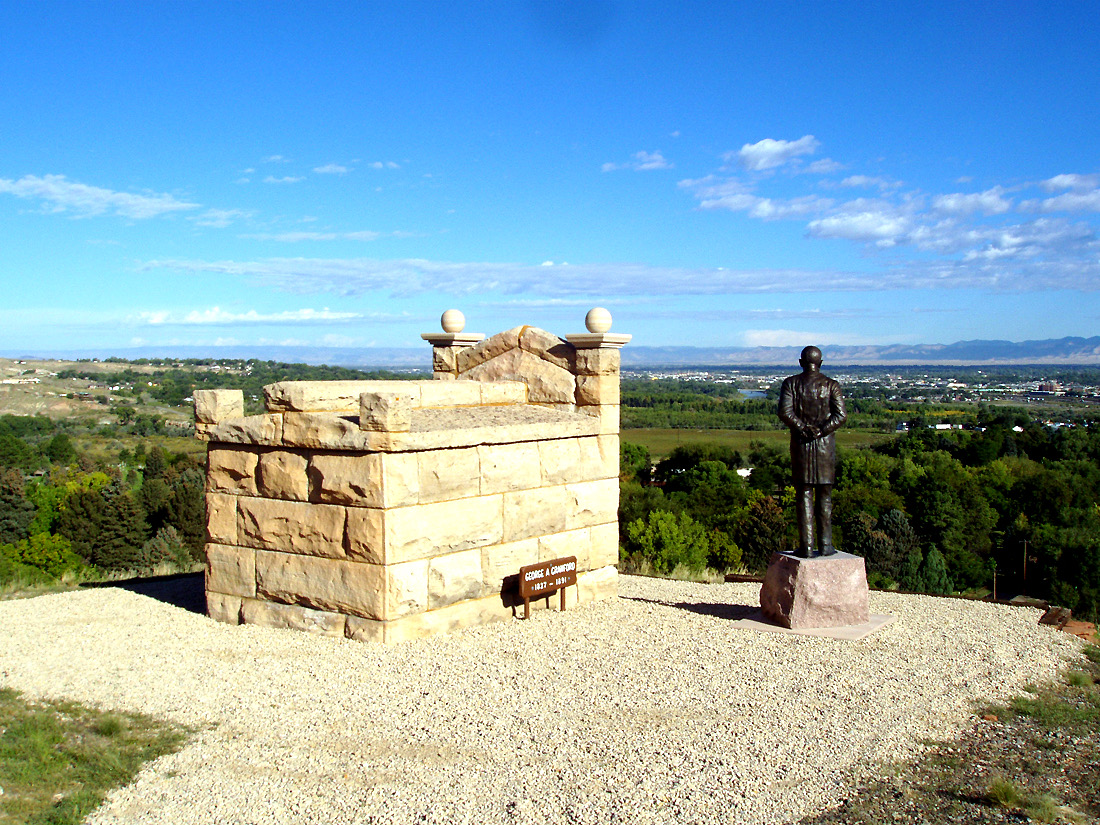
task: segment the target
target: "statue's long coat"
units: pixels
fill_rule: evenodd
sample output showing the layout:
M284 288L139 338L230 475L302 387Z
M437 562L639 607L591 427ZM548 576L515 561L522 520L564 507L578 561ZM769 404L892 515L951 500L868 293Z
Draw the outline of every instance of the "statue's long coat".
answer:
M835 432L846 420L846 412L839 382L815 371L790 376L783 382L780 394L778 416L791 430L790 446L793 482L797 485L835 483ZM805 439L800 432L807 423L819 427L822 436L815 439Z

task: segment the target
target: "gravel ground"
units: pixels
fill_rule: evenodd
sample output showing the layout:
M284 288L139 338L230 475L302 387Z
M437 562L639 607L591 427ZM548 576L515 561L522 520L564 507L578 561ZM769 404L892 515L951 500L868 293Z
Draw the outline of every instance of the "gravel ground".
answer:
M1006 698L1027 683L1053 678L1080 649L1079 640L1038 625L1039 611L936 598L872 593L871 612L894 614L898 621L859 642L746 631L730 622L757 604L759 584L698 584L622 576L619 599L565 612L539 611L531 621L491 625L450 636L388 648L296 632L226 625L123 589L105 588L0 603L0 683L35 697L74 699L108 708L153 714L197 729L188 747L148 765L132 785L114 792L89 823L536 823L785 823L835 806L854 783L884 763L917 753L924 738L953 736L972 722L975 700Z

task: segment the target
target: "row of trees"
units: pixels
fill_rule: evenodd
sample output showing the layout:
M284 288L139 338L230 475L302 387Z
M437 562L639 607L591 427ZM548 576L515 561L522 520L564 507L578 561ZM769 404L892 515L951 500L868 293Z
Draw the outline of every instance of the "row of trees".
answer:
M1100 427L1050 428L1032 423L1018 432L1011 427L1019 415L986 410L980 423L984 430L940 431L921 428L871 449L839 450L834 503L835 538L840 548L865 557L872 585L935 593L970 591L997 586L999 596L1023 593L1052 600L1094 620L1100 612ZM773 551L792 547L796 532L786 451L756 442L747 457L719 446L682 446L658 464L650 479L644 448L624 444L621 507L622 542L627 559L644 560L660 572L670 572L676 567L763 570ZM754 469L746 480L735 471L746 464Z

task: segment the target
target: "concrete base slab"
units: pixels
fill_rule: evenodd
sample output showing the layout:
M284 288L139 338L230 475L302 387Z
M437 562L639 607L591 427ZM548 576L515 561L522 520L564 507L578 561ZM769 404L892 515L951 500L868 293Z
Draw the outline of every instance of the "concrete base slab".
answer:
M765 618L761 611L756 611L753 615L733 621L734 626L745 630L793 635L811 636L854 641L863 639L895 621L895 616L883 614L871 614L870 619L867 623L856 625L819 628L802 628L792 629L774 623Z

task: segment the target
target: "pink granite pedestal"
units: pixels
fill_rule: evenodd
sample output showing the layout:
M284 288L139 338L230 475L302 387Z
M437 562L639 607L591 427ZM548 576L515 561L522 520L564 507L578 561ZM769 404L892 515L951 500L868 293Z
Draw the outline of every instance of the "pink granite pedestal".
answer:
M788 553L775 553L770 560L760 595L761 610L766 619L790 629L839 627L864 624L870 621L869 596L864 559L847 553L838 552L829 556L804 559Z

